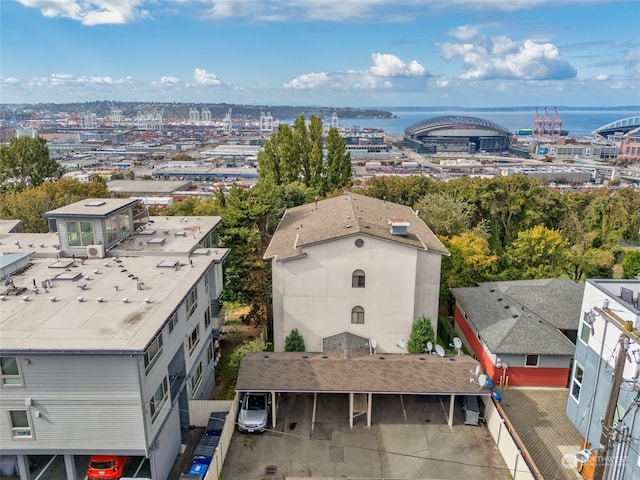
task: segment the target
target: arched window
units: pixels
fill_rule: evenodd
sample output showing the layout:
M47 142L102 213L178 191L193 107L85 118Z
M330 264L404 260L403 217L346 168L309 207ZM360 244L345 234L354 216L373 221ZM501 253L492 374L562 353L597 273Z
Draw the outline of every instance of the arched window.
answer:
M365 272L359 269L353 272L352 277L352 288L364 288L365 286Z
M364 324L364 308L360 306L356 306L352 308L351 317L351 323L354 324Z

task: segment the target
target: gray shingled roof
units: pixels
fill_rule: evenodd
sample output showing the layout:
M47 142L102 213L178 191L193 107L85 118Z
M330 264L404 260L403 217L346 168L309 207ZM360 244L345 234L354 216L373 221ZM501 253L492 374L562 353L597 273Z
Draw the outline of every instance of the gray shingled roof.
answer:
M410 393L433 395L465 394L478 395L489 395L490 391L485 387L481 389L477 384L470 382L478 362L467 355L457 356L383 354L369 355L346 359L341 355L324 355L320 353L280 352L258 352L247 354L242 360L236 384L236 391L261 391L327 393L344 393L348 392L389 394Z
M467 319L477 330L482 339L494 354L572 355L576 346L558 330L577 330L580 319L580 310L583 286L575 284L575 288L569 285L574 283L568 280L553 279L551 280L531 280L525 281L484 283L477 287L451 289L453 294L465 314Z
M442 255L449 255L448 251L423 221L416 215L410 207L353 193L348 193L340 196L288 209L283 216L264 256L265 259L286 260L304 255L304 247L310 245L350 236L361 235L371 236ZM410 222L406 236L392 235L388 223L389 219Z
M581 306L584 290L584 285L567 279L554 278L552 279L544 279L513 281L489 282L481 284L492 288L496 288L527 309L533 312L547 322L562 330L577 330L581 316Z

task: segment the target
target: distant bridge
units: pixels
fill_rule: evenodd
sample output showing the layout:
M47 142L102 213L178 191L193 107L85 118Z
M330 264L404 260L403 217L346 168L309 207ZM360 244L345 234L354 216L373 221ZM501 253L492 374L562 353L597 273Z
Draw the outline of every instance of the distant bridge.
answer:
M618 132L624 135L634 132L640 131L640 116L635 116L618 120L602 126L593 131L592 134L605 138Z

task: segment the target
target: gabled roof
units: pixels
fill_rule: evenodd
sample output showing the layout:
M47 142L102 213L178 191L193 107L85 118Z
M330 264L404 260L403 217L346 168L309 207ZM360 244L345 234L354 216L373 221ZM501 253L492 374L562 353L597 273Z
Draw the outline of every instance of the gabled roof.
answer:
M557 279L548 280L531 280L511 282L497 282L481 284L477 287L455 288L452 292L469 323L473 326L492 353L503 354L572 355L576 347L560 330L577 330L580 319L583 286L567 280Z
M410 207L353 193L347 193L340 196L288 209L283 216L264 256L265 259L286 260L304 256L304 247L350 236L364 235L394 242L405 246L435 253L441 255L449 255L448 251L424 222L413 211ZM407 227L407 235L392 235L389 220L411 224Z

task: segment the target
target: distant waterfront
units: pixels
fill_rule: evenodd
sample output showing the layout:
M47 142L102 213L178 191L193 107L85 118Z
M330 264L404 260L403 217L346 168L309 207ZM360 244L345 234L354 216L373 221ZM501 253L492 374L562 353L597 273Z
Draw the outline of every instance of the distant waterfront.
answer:
M455 110L419 109L419 107L409 108L405 107L401 108L387 107L396 117L388 119L340 119L338 124L342 127L349 127L356 126L361 129L369 127L374 128L382 128L387 134L402 134L406 128L412 124L425 119L443 115L462 115L483 118L497 123L513 132L517 129L528 128L532 127L534 116L534 109L518 111L504 110L471 111ZM559 114L563 122L563 129L568 130L570 136L590 136L592 131L608 123L629 117L640 116L640 110L565 110L559 109ZM330 119L323 119L323 123L330 123ZM539 109L541 118L543 115L543 109ZM549 115L553 118L552 107Z

